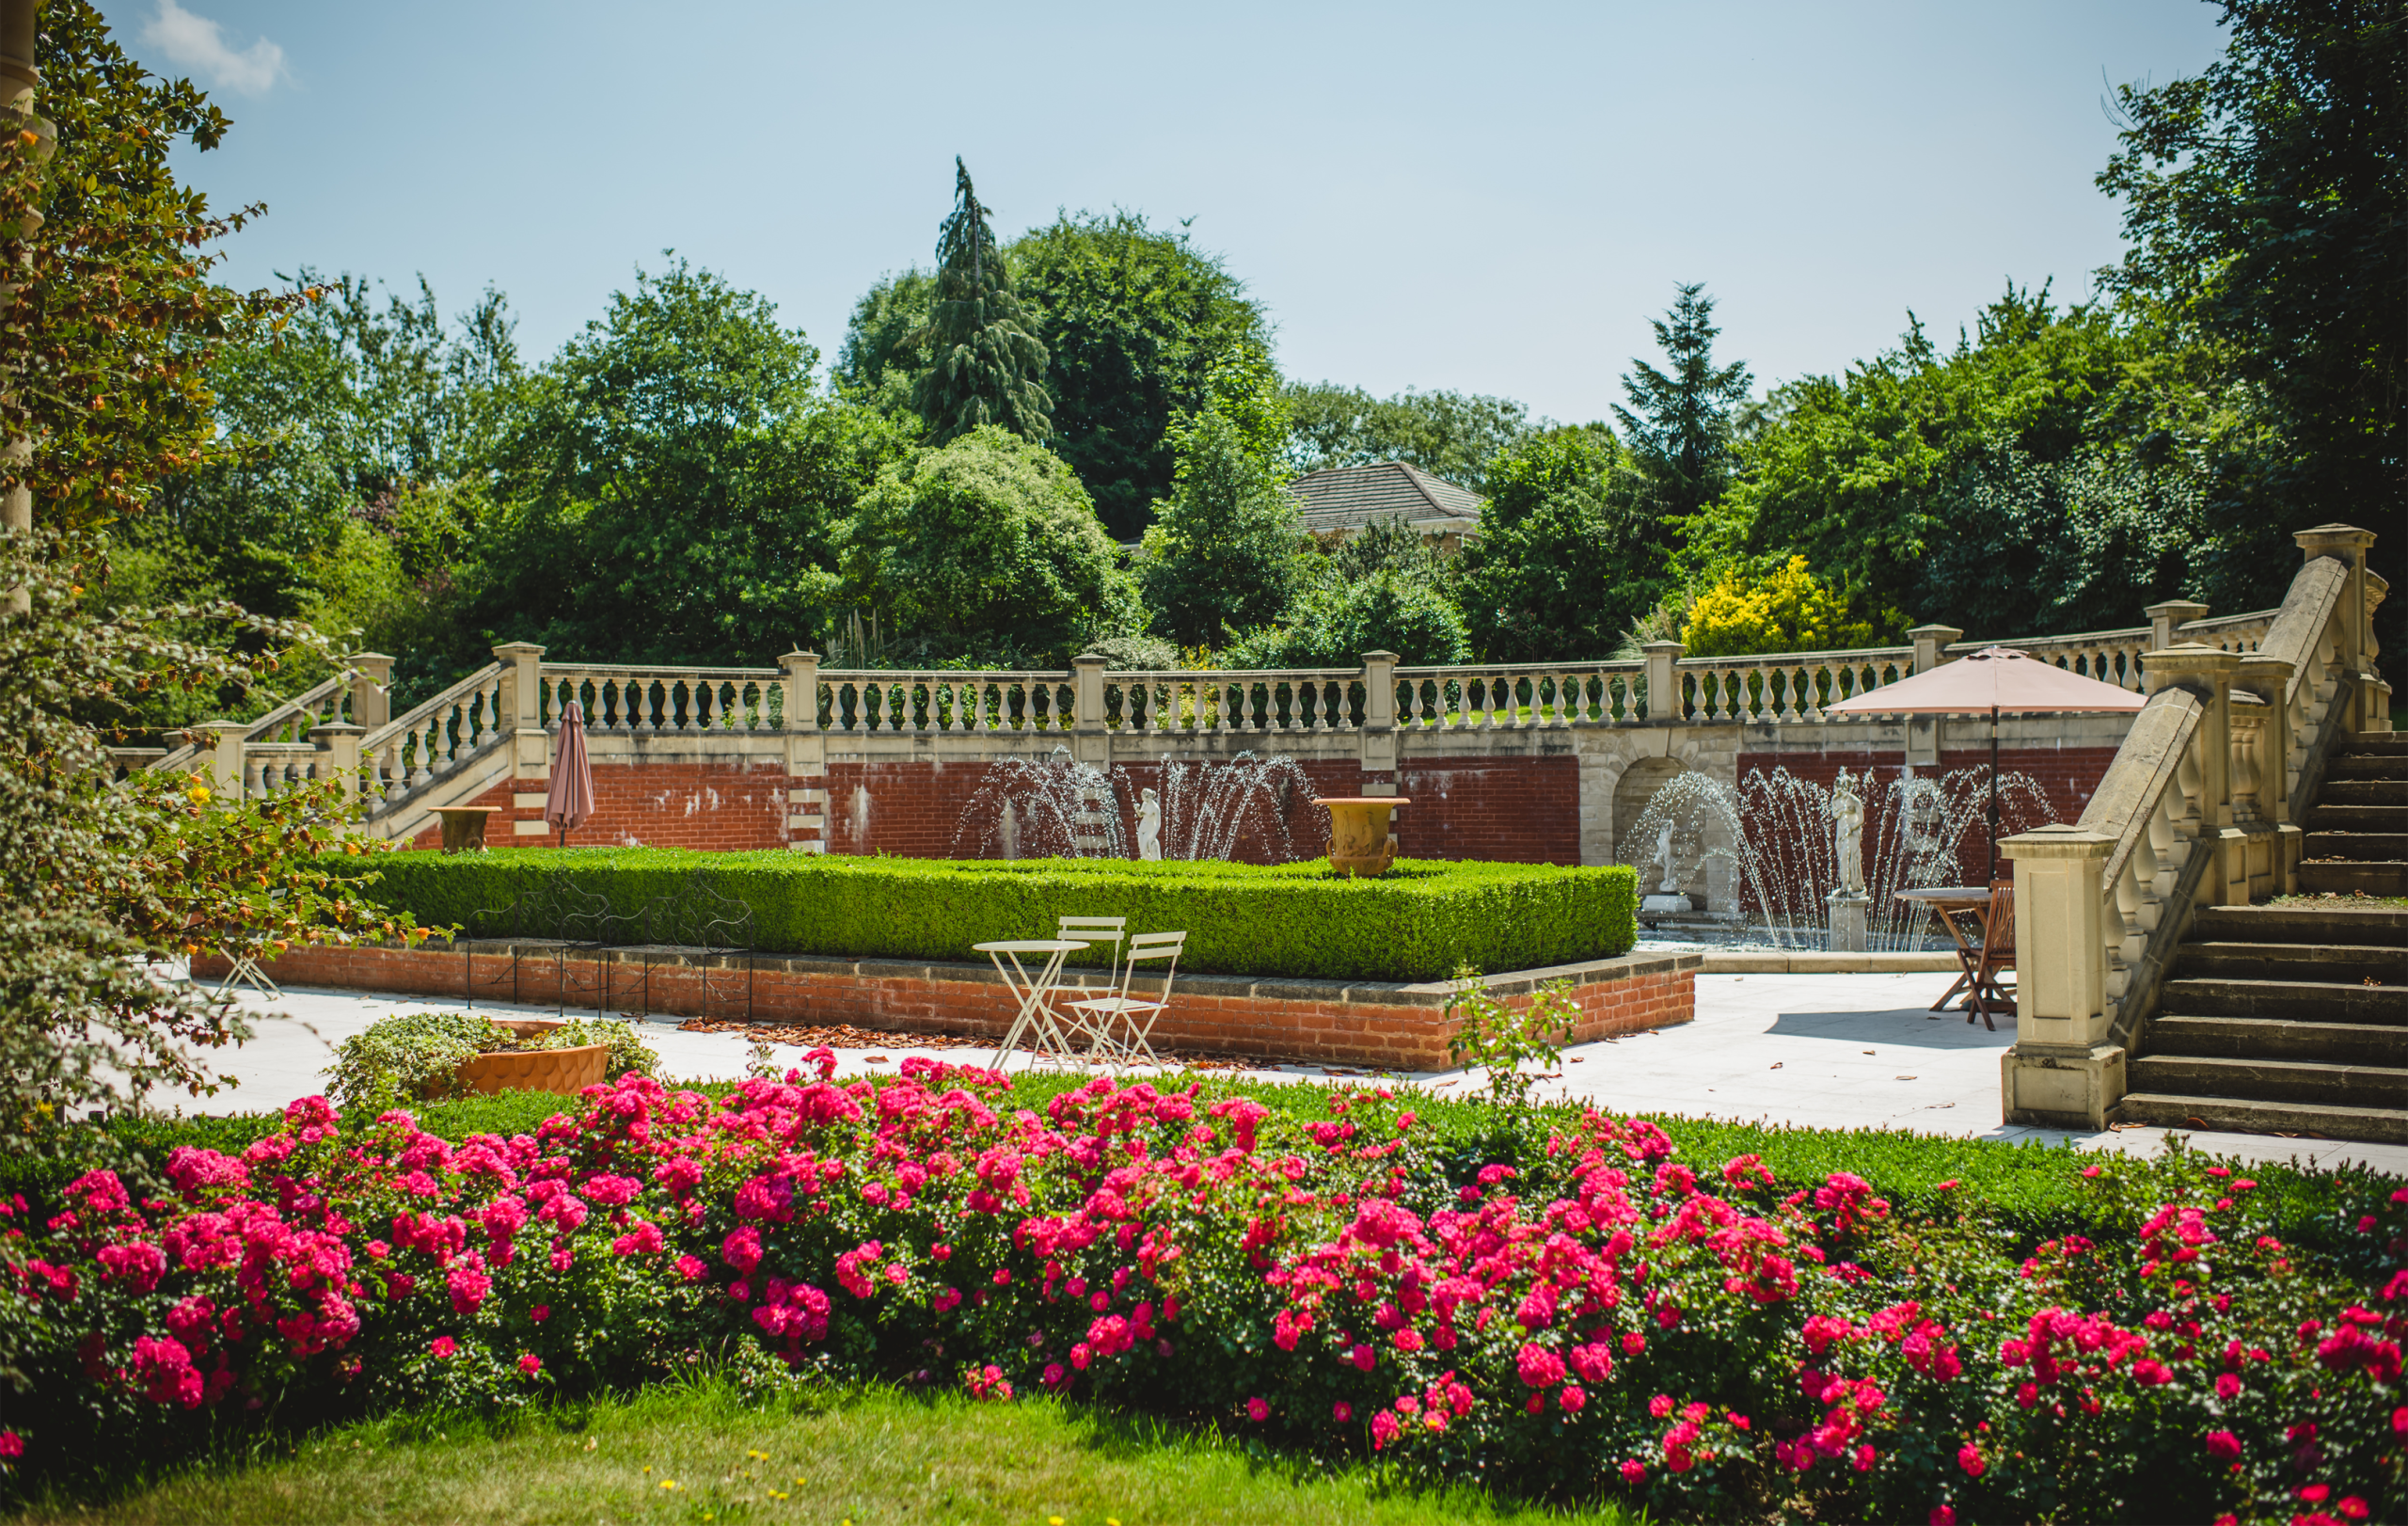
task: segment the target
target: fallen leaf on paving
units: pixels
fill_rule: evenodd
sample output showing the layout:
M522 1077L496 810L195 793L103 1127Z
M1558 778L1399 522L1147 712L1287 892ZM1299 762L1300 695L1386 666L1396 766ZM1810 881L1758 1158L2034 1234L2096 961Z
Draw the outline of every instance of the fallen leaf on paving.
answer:
M1913 1074L1899 1074L1895 1078L1902 1081L1910 1081L1918 1078Z
M1769 1068L1774 1070L1783 1068L1783 1062L1772 1062Z

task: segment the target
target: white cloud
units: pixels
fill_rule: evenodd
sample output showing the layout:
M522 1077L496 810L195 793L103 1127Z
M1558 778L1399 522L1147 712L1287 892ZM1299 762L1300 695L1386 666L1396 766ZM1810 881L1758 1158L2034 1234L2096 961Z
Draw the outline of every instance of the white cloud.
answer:
M246 95L265 93L286 71L282 47L262 37L239 53L227 44L218 23L183 9L175 0L158 0L157 15L143 26L142 40L162 51L172 63L202 77L211 86Z

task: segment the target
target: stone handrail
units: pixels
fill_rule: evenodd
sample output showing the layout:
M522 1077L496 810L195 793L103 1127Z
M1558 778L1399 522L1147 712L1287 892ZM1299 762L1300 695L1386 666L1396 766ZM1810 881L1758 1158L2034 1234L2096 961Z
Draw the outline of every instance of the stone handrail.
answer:
M334 676L270 709L241 728L240 741L246 749L254 744L302 742L316 726L345 720L353 686L350 673ZM186 733L187 742L147 763L147 768L166 771L188 771L210 763L213 748L197 730Z
M2333 558L2307 563L2295 577L2289 596L2267 634L2260 654L2289 666L2282 683L2280 718L2290 740L2282 778L2288 820L2301 820L2321 780L2333 736L2344 718L2343 687L2349 680L2343 662L2345 637L2340 622L2350 570ZM2278 697L2270 692L2259 695L2271 707Z
M539 717L546 729L556 729L567 703L578 702L588 731L642 736L713 731L775 730L783 727L786 694L783 669L543 663L539 670Z
M2137 691L2145 689L2140 660L2150 649L2172 643L2193 643L2243 655L2258 649L2280 610L2269 610L2210 619L2204 618L2168 624L2166 628L2141 627L2057 636L1957 643L1946 649L1951 657L1960 657L1992 646L2018 650L2059 667Z
M1394 672L1396 691L1395 723L1401 728L1448 731L1558 727L1579 723L1630 723L1645 718L1644 663L1594 661L1575 663L1398 667Z
M2016 1043L2004 1069L2004 1114L2009 1122L2102 1128L2122 1099L2125 1059L2147 1049L2147 1025L2198 906L2237 903L2294 889L2305 839L2298 826L2316 792L2329 751L2348 730L2388 730L2387 688L2371 670L2371 613L2384 588L2363 565L2370 533L2328 525L2296 536L2306 557L2277 610L2207 621L2196 605L2177 602L2152 607L2155 628L2005 644L2115 682L2138 682L2149 694L2078 823L2022 834L2000 845L2015 866L2016 946L2020 956Z
M366 771L362 785L372 813L378 801L393 806L419 789L452 772L503 739L509 728L503 721L510 674L506 665L497 662L485 666L359 739L360 760Z

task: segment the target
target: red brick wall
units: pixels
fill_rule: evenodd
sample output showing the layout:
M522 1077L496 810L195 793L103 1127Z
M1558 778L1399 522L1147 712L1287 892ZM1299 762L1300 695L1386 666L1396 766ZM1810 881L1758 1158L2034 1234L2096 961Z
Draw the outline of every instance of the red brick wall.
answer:
M569 846L631 845L731 850L778 848L787 843L784 763L776 759L691 763L596 761L592 769L596 814L566 835ZM542 820L541 806L515 807L514 793L546 791L547 783L505 781L476 799L462 803L499 807L485 828L487 847L552 845L560 840L556 828L540 836L515 836L513 822ZM411 848L439 848L440 825L431 824L409 842Z
M1575 757L1568 755L1404 761L1398 771L1399 792L1414 803L1397 813L1399 844L1407 856L1576 865L1580 862L1578 771Z
M1328 999L1257 996L1239 980L1206 978L1178 989L1150 1037L1157 1049L1419 1070L1450 1069L1445 1045L1451 1029L1441 999L1345 1000L1351 990L1335 982L1279 982L1283 992L1325 985ZM931 1031L1002 1038L1017 1009L1006 990L973 966L950 979L946 966L865 965L859 973L823 961L763 956L752 973L748 1005L754 1021L848 1025L878 1029ZM656 962L647 982L632 955L607 962L531 956L520 962L515 986L507 955L485 952L475 960L476 995L480 1001L593 1006L607 972L613 1010L632 1008L641 990L653 1012L744 1016L748 1000L741 968ZM1692 1021L1697 955L1614 962L1576 979L1576 1042ZM458 998L470 970L463 954L451 948L359 946L297 949L264 966L277 982ZM224 962L205 956L193 962L196 978L222 978ZM1528 1007L1523 993L1503 998L1509 1008Z

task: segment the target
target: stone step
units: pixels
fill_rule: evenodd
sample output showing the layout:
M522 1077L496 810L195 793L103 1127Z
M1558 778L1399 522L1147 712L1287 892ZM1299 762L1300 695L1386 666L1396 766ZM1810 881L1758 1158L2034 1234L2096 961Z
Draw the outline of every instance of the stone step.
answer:
M2328 781L2344 780L2408 780L2408 753L2387 751L2362 753L2353 751L2328 755L2324 778Z
M2153 1056L2208 1056L2236 1058L2297 1059L2338 1064L2408 1067L2408 1025L2350 1024L2287 1019L2194 1015L2159 1015L2147 1025L2147 1052Z
M2338 805L2321 803L2310 807L2305 826L2311 832L2408 833L2408 805Z
M2336 984L2356 984L2371 979L2381 985L2408 984L2408 947L2322 943L2199 942L2183 943L2177 951L2174 971L2178 977L2303 981Z
M2337 739L2334 755L2351 755L2369 754L2386 754L2408 756L2408 732L2395 731L2390 732L2360 733Z
M2315 803L2322 805L2408 805L2408 780L2328 778L2320 786Z
M2297 981L2178 978L2164 982L2159 1003L2161 1010L2194 1015L2284 1018L2322 1022L2408 1025L2408 987Z
M2179 1129L2274 1134L2371 1142L2408 1143L2408 1114L2396 1108L2289 1103L2251 1099L2129 1091L2116 1108L2119 1121Z
M2311 860L2340 860L2359 862L2392 862L2408 861L2408 833L2357 832L2318 830L2307 834L2305 840L2305 856Z
M2128 1061L2128 1085L2134 1090L2171 1094L2408 1110L2408 1069L2305 1060L2150 1054Z
M2360 909L2339 907L2214 906L2201 909L2194 916L2190 935L2202 941L2329 944L2362 946L2408 946L2408 911L2386 908Z
M2388 897L2408 896L2408 861L2363 862L2307 860L2299 865L2299 890L2313 894L2334 893Z

